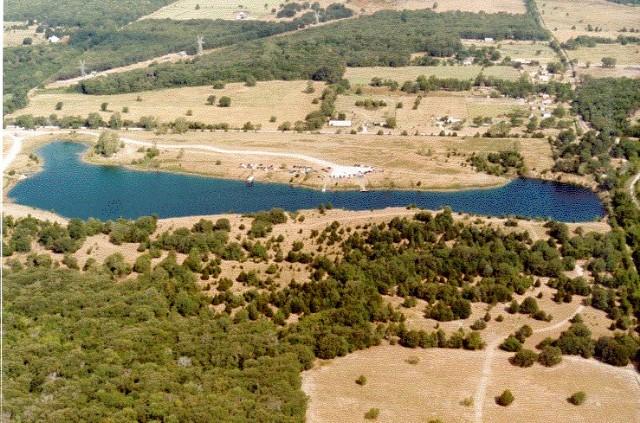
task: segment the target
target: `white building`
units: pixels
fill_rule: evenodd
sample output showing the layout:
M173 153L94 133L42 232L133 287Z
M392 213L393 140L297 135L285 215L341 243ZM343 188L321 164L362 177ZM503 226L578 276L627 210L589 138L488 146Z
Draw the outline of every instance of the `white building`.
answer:
M59 43L61 41L60 38L55 35L53 35L49 37L48 40L50 43Z
M351 120L330 120L329 122L329 126L334 127L350 127L353 125L352 124Z
M494 41L494 38L489 37L485 37L484 40L484 42L491 43L495 42Z

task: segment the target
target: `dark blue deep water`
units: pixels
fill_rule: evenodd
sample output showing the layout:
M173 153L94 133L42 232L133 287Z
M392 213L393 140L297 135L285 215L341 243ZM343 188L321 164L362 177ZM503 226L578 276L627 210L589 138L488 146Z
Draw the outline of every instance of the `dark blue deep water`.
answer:
M448 206L455 211L497 216L510 215L551 218L561 221L588 221L603 215L603 207L596 195L589 190L569 185L530 179L518 179L501 188L444 192L387 191L354 192L350 191L326 192L289 186L285 184L258 183L248 188L244 182L163 172L145 172L130 170L121 167L89 165L81 161L80 155L87 147L81 144L69 142L54 142L44 146L37 152L44 160L44 170L18 183L9 193L9 197L17 203L52 211L67 217L110 219L121 217L130 218L153 214L164 217L211 214L227 212L252 212L278 207L288 210L316 208L321 203L330 203L336 208L363 210L414 204L421 208L436 209Z

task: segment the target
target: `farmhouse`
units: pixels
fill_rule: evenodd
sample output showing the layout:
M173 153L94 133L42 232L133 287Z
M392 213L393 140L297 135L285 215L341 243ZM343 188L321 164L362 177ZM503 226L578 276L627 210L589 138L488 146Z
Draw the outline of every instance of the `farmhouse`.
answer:
M351 120L330 120L329 122L329 126L336 127L350 127L353 125L352 124Z
M485 37L484 40L484 42L491 43L495 42L494 41L494 38L489 37Z
M49 37L48 40L50 43L58 43L60 42L60 38L55 35L53 35Z

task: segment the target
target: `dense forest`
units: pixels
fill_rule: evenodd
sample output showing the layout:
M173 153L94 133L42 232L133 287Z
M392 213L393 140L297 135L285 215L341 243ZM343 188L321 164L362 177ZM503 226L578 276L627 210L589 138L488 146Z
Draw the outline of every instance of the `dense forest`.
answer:
M640 108L640 80L627 78L602 78L598 79L586 78L577 89L573 106L576 111L582 115L584 119L592 124L595 129L611 134L618 135L631 132L629 120L629 114Z
M173 2L173 0L66 0L62 1L48 0L22 0L18 1L4 0L4 21L33 21L53 27L62 26L72 28L95 28L99 27L115 29L137 19Z
M243 80L250 76L258 80L284 79L307 79L335 81L341 78L345 66L401 66L409 64L411 52L425 51L434 56L448 56L462 50L461 38L529 39L536 40L546 39L548 35L530 15L490 14L478 14L462 12L435 13L429 10L396 12L384 11L371 15L314 28L273 39L239 43L196 59L189 63L161 64L147 70L139 70L83 81L79 88L81 92L92 94L108 94L187 85L203 85L219 80L236 81Z

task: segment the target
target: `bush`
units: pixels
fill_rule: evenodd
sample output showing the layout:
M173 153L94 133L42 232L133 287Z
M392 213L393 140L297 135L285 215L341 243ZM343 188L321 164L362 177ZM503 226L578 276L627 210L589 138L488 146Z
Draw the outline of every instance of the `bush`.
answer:
M106 157L109 157L114 154L119 150L120 146L120 142L119 137L117 133L112 131L103 131L100 135L97 143L94 149L96 153Z
M586 393L582 391L578 391L572 395L568 398L567 399L568 402L574 405L578 406L582 404L583 404L586 399Z
M501 406L505 407L510 405L514 400L514 397L510 390L505 390L501 395L495 398L496 403Z
M372 408L364 414L364 418L368 420L375 420L378 418L380 411L378 408Z
M363 386L367 383L367 379L364 375L360 375L356 380L355 383L361 386Z
M562 360L562 353L560 348L548 345L544 347L541 352L538 356L538 362L542 365L547 367L551 367L559 364Z
M500 349L510 352L516 352L520 351L522 347L522 343L514 336L510 334L500 346Z
M220 107L230 107L231 103L231 101L230 97L226 96L222 96L219 100L218 105Z
M535 363L537 358L537 354L533 351L528 349L522 349L516 353L510 360L511 364L521 367L531 367Z

